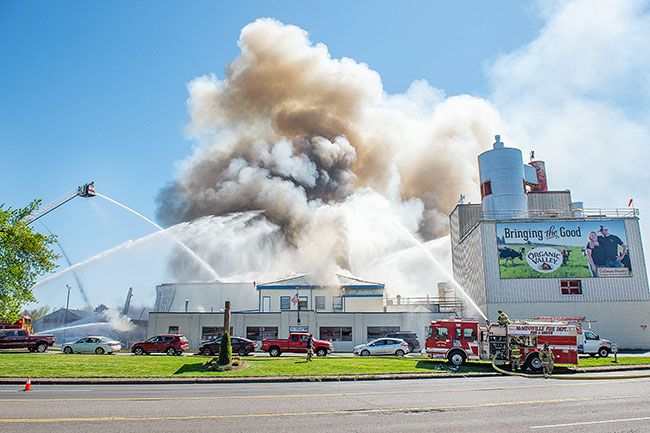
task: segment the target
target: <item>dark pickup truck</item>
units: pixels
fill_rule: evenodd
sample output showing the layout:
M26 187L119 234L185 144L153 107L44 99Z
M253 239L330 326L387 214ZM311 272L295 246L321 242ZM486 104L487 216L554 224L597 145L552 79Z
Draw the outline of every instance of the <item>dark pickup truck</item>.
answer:
M55 343L55 336L51 335L30 335L29 331L25 329L0 329L0 349L27 349L31 352L44 352Z

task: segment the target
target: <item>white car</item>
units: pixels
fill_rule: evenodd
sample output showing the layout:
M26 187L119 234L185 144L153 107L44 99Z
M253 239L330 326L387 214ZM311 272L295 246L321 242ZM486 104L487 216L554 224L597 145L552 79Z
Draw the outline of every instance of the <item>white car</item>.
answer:
M111 354L121 349L121 343L102 336L89 336L72 343L67 343L63 345L62 350L64 354L81 353L93 353L101 355L106 353Z
M353 348L353 354L362 356L379 355L388 355L403 356L407 353L409 353L409 347L407 342L401 339L391 338L380 338L369 343L360 345Z

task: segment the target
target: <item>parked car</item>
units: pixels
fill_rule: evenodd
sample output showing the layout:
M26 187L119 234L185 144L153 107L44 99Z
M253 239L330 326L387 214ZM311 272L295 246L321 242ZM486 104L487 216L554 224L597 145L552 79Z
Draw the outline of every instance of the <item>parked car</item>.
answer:
M232 352L242 356L246 356L257 349L257 345L255 341L240 337L231 337ZM220 337L204 341L200 344L198 349L200 353L206 356L211 356L219 353L221 341L221 337Z
M55 336L51 335L31 335L29 331L25 329L0 329L0 349L27 349L31 352L44 352L55 343Z
M392 333L386 334L383 338L401 339L407 342L409 346L410 353L416 353L420 352L420 345L417 334L415 332L407 331L400 331Z
M303 353L307 353L307 342L309 334L307 333L290 333L288 339L264 339L262 342L262 350L270 353L270 356L278 356L284 352ZM333 347L332 343L325 341L313 339L314 353L318 356L325 356L333 351Z
M149 338L148 340L134 343L131 347L131 352L137 355L149 354L154 352L161 353L165 353L168 355L180 355L190 347L187 338L182 334L162 334Z
M121 350L121 343L103 336L90 336L77 340L76 342L64 344L62 350L64 354L81 353L94 353L100 355L105 354L111 354L114 352Z
M362 356L379 355L388 355L403 356L407 353L409 353L409 346L407 342L401 339L385 338L380 338L369 343L356 346L353 349L353 354Z

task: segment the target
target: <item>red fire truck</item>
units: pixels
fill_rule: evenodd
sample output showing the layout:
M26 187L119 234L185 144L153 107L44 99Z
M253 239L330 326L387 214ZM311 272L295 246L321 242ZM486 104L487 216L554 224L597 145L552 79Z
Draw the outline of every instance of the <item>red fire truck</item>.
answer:
M426 351L429 357L446 359L455 366L463 365L467 360L491 360L495 357L495 365L509 364L510 356L509 346L513 342L519 343L521 350L521 364L534 371L540 371L542 367L538 353L547 341L555 357L555 363L570 364L578 364L578 334L576 325L562 322L523 321L502 325L488 323L486 327L480 326L477 319L464 319L452 318L431 322L426 343Z

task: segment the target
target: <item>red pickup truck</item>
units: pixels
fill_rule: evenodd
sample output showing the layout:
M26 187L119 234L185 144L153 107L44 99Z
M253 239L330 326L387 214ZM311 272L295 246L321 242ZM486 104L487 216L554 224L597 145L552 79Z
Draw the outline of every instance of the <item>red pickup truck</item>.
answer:
M55 336L51 335L30 335L29 331L25 329L12 329L0 329L0 349L17 349L26 348L31 352L44 352L55 343Z
M307 353L307 342L309 334L307 333L290 333L288 339L264 339L262 342L262 351L266 351L272 356L279 356L282 352L301 353ZM318 356L325 356L333 351L332 343L325 341L313 339L314 353Z

